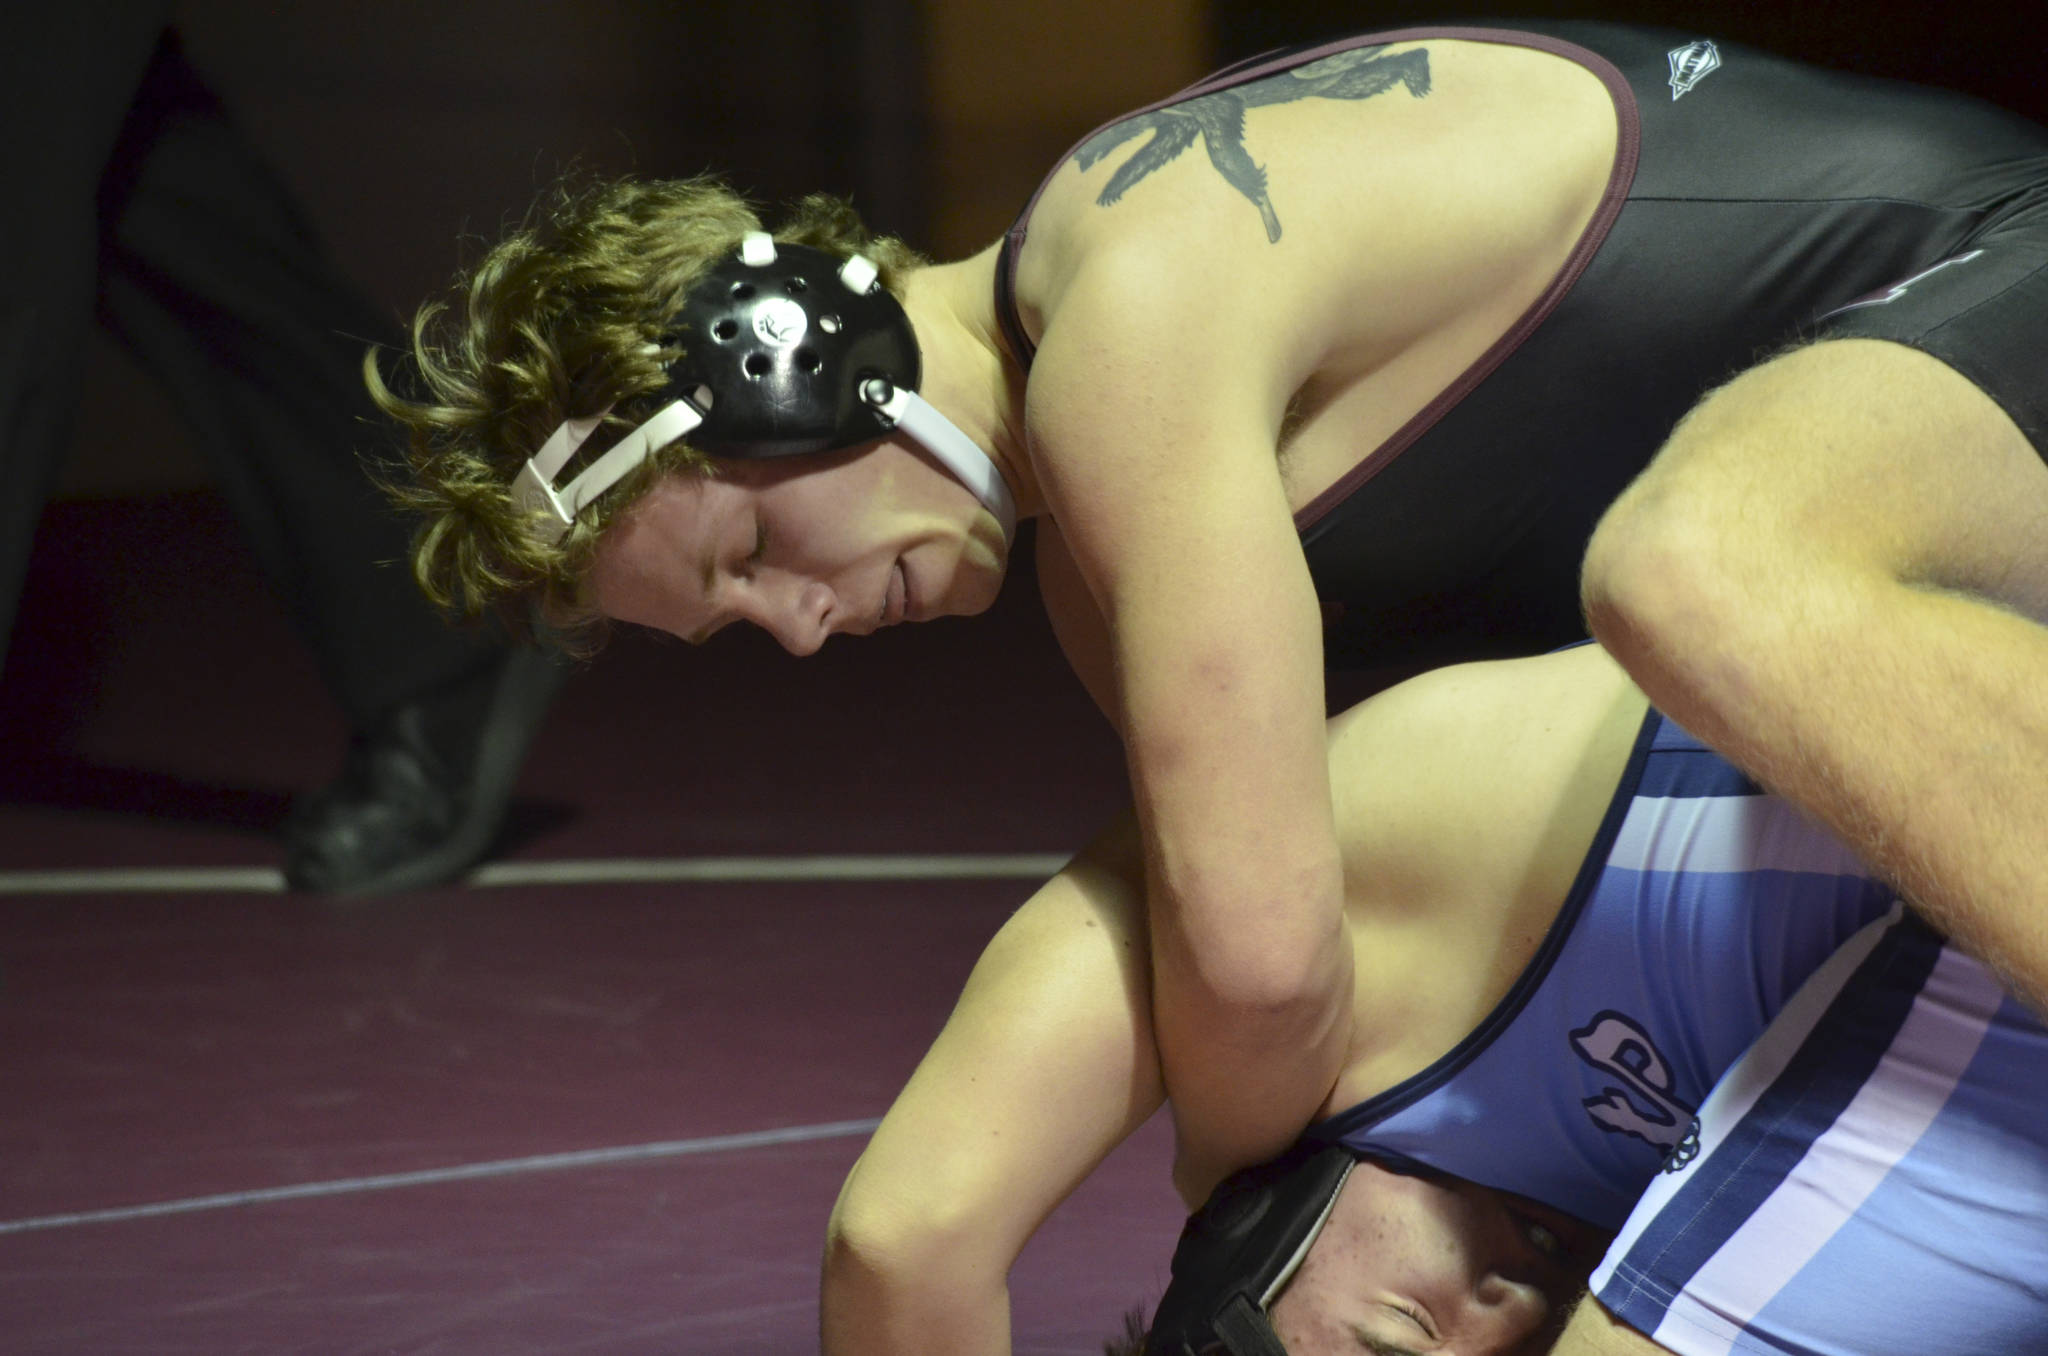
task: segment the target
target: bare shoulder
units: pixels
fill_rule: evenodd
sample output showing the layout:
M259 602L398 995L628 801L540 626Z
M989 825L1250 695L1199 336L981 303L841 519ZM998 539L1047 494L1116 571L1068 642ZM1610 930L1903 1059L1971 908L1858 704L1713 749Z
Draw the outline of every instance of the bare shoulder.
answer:
M1577 220L1604 185L1615 136L1612 106L1597 76L1571 63L1531 49L1465 41L1433 41L1356 48L1114 121L1081 142L1054 173L1037 204L1018 266L1018 295L1027 330L1037 339L1055 329L1076 281L1109 268L1138 292L1170 286L1211 293L1238 277L1257 279L1247 295L1267 301L1311 351L1372 342L1358 327L1377 318L1391 336L1435 323L1485 293Z
M1590 845L1634 742L1647 702L1617 665L1595 645L1530 658L1459 665L1432 671L1378 694L1334 720L1332 727L1333 790L1348 860L1403 863L1411 897L1440 910L1446 901L1466 901L1481 914L1517 908L1553 911Z
M1391 688L1332 721L1332 790L1358 984L1350 1062L1327 1104L1330 1111L1374 1095L1443 1056L1498 1004L1539 949L1589 852L1628 759L1646 703L1611 660L1591 646L1541 657L1451 666Z
M1347 757L1404 757L1427 747L1449 754L1492 748L1546 761L1565 755L1611 717L1617 706L1641 711L1643 700L1619 665L1598 645L1583 645L1536 656L1456 664L1430 670L1377 693L1332 720L1333 745Z

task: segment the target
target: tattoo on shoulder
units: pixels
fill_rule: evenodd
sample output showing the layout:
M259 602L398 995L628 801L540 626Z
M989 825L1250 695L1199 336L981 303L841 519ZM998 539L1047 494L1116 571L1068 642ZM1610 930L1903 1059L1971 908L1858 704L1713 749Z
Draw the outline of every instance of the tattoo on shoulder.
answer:
M1130 188L1201 139L1216 172L1259 209L1270 243L1279 241L1283 230L1267 191L1265 168L1255 163L1245 145L1245 113L1249 108L1313 98L1364 100L1404 85L1412 97L1423 98L1430 92L1431 78L1427 48L1415 48L1387 56L1383 46L1355 48L1248 84L1200 96L1172 106L1127 118L1101 131L1080 146L1073 157L1085 171L1134 137L1149 132L1152 136L1117 169L1096 200L1099 206L1114 206Z

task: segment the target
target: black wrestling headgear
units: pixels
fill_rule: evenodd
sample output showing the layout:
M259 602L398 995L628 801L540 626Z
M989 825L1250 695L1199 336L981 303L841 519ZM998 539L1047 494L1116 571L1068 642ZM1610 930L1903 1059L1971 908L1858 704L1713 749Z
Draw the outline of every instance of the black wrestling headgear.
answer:
M1147 1335L1146 1356L1286 1356L1265 1309L1292 1276L1323 1227L1356 1160L1342 1144L1294 1150L1280 1158L1239 1173L1224 1181L1186 1224L1172 1259L1170 1284L1158 1306Z
M689 290L663 341L683 351L670 367L658 411L557 491L553 479L607 413L564 422L522 469L512 486L515 499L564 535L579 511L661 447L686 435L713 456L752 459L804 455L858 446L900 429L957 477L997 518L1007 539L1015 529L1015 504L1008 487L989 455L917 394L922 364L913 326L899 301L880 285L877 267L862 255L840 260L814 247L776 243L764 232L753 232L734 255L715 263Z
M870 380L914 391L919 388L920 354L909 318L894 296L878 284L874 266L862 257L842 262L815 248L781 243L768 249L744 250L719 262L692 286L662 343L683 350L671 368L664 402L712 394L692 441L714 456L770 458L842 449L882 437L893 427L861 393Z

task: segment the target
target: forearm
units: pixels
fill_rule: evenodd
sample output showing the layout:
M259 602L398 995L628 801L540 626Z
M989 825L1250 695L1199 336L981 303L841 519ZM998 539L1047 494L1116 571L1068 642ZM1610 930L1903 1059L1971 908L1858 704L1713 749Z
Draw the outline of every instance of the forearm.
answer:
M985 949L951 1017L857 1162L834 1209L825 1256L821 1313L827 1353L1008 1351L1007 1273L1023 1245L1055 1206L1122 1140L1158 1108L1162 1092L1149 1021L1140 866L1129 826L1106 835L1024 905Z
M1169 1099L1174 1108L1180 1154L1176 1182L1184 1197L1198 1202L1225 1174L1283 1151L1318 1114L1342 1066L1352 1033L1352 952L1336 886L1329 902L1307 888L1269 904L1255 888L1235 900L1239 912L1233 937L1198 942L1170 924L1155 924L1153 1024ZM1284 891L1293 882L1267 880L1263 889ZM1171 916L1155 899L1153 917ZM1258 917L1265 908L1280 916L1272 921Z
M1173 634L1178 619L1133 618L1124 628L1123 696L1127 749L1145 837L1147 914L1151 927L1155 1025L1164 1074L1184 1142L1198 1141L1231 1168L1261 1159L1285 1146L1316 1113L1334 1082L1347 1049L1352 992L1343 878L1329 778L1329 749L1309 589L1276 589L1257 607L1265 635L1245 620L1218 628L1214 637L1153 637L1153 627Z

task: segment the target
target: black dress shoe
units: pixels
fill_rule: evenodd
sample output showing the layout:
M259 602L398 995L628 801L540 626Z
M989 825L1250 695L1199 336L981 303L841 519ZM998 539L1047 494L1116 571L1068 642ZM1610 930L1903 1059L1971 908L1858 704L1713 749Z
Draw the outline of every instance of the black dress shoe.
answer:
M286 881L293 889L359 895L422 888L454 879L487 855L495 842L530 741L566 672L561 660L533 649L514 649L478 673L393 709L374 729L354 740L340 778L301 800L285 825Z

